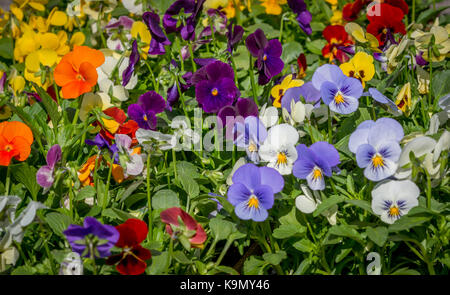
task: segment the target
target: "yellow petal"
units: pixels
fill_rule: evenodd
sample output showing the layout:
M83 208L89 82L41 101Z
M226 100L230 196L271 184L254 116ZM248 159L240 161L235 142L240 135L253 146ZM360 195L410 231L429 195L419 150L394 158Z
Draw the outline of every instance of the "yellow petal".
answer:
M356 23L351 22L347 24L346 23L345 28L346 32L351 35L359 42L363 43L367 42L363 28Z
M138 36L140 37L141 41L147 44L150 44L151 39L151 35L145 23L144 23L140 21L135 21L131 29L131 32L130 32L133 38L138 38Z
M24 90L25 84L25 79L21 76L15 76L10 82L10 84L12 88L15 95L16 95Z
M84 44L85 40L85 35L81 32L77 32L73 34L70 41L70 45L72 46L76 45L80 46Z
M57 54L54 50L48 49L42 49L38 51L39 53L39 59L41 63L45 66L47 66L51 67L56 63L57 59Z
M354 75L356 71L355 67L354 67L353 63L349 62L348 62L340 65L340 68L345 75L350 77L354 77Z
M47 49L51 49L56 50L59 46L59 41L57 35L52 33L45 33L40 36L40 41L41 47Z
M56 26L62 26L66 24L68 19L67 15L64 12L60 11L56 11L52 16L50 20L50 24Z
M27 56L25 60L25 66L28 71L32 72L36 72L40 70L40 60L38 51L35 51Z
M103 124L105 128L109 132L113 134L117 131L120 125L119 123L114 120L113 120L102 118Z
M45 10L45 6L40 3L34 2L33 1L28 3L32 8L33 8L39 11L43 11Z
M289 84L286 90L290 88L299 87L303 85L304 83L304 81L299 79L293 79Z
M23 19L23 13L22 9L19 8L15 5L11 5L10 8L11 11L16 18L20 21L24 20Z

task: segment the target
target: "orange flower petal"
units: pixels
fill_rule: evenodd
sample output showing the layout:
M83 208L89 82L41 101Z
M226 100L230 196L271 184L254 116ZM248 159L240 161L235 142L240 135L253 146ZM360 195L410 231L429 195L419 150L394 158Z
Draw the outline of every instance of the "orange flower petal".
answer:
M79 80L75 80L62 87L62 97L66 99L75 98L79 97L80 95L91 91L92 87L89 83Z
M30 144L28 142L25 138L21 137L15 137L13 141L12 142L13 147L14 145L14 150L17 151L17 155L15 155L15 158L20 161L24 161L29 157L31 150Z
M33 134L30 128L25 124L19 121L16 121L8 122L4 122L0 123L0 135L2 135L6 141L10 143L14 140L14 138L19 136L22 137L30 146L33 142L34 138L33 139Z
M76 80L77 73L73 68L72 64L63 58L60 62L56 67L54 71L54 77L55 81L58 86L64 86L75 80Z
M79 72L87 83L91 86L93 86L97 83L98 75L96 69L91 63L87 62L82 62L79 69Z
M91 64L92 66L96 68L100 66L105 62L105 58L103 53L102 52L98 50L92 49L86 46L79 46L75 45L74 47L73 54L73 63L77 69L78 68L79 68L83 62L87 62Z

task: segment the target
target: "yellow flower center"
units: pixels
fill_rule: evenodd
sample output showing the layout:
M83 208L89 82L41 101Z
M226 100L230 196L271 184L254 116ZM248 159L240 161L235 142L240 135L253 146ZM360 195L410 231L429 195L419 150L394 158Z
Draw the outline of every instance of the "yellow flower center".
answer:
M6 145L5 150L7 151L5 152L9 152L14 149L13 148L11 145L10 145Z
M145 120L147 123L148 119L147 115L144 115L143 120L144 118L144 122Z
M281 152L282 153L278 153L277 160L277 165L283 164L284 165L288 164L287 163L287 157L285 153Z
M255 152L259 149L257 149L257 145L253 142L251 142L248 147L248 150L251 152Z
M322 172L319 168L315 168L313 174L313 179L315 180L319 178L322 178Z
M211 93L213 96L217 96L218 95L218 91L215 87L211 92Z
M389 214L392 216L398 216L400 215L400 211L399 211L398 207L394 206L389 209Z
M263 59L265 62L267 60L267 56L268 55L264 54Z
M341 93L339 92L336 94L334 99L336 104L339 104L344 103L345 100L344 99Z
M384 166L384 162L382 157L378 154L376 154L372 159L373 166L376 168L377 168L381 166L382 167Z
M85 79L84 78L81 74L77 74L76 77L77 81L78 80L84 81Z
M248 201L247 205L250 209L250 207L254 207L256 209L260 208L259 207L259 201L256 196L252 195Z

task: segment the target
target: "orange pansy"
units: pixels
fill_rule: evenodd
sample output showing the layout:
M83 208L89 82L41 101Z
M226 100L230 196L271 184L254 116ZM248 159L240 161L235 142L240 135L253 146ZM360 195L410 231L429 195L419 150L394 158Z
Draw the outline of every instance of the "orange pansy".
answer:
M97 155L92 155L80 169L78 172L78 178L83 186L85 186L89 185L93 186L93 178L92 173L95 168L96 164L96 160L97 162L97 166L99 165L102 160L102 156L100 155L97 160Z
M96 69L104 63L105 58L102 52L98 50L92 49L86 46L79 46L75 45L73 50L65 55L63 57L54 70L54 78L57 85L62 87L62 97L67 99L72 98L76 98L83 94L91 91L93 86L95 86L97 82L98 76Z
M7 122L8 121L0 123L0 166L8 166L10 162L13 157L19 161L23 161L27 159L31 151L31 145L34 139L31 129L25 124L21 122L17 121Z

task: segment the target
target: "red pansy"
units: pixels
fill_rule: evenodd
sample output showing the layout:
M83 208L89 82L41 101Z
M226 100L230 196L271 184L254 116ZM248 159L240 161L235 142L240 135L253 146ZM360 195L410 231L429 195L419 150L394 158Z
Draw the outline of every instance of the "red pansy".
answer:
M115 245L115 246L123 249L123 251L119 254L111 256L107 259L106 264L111 265L115 265L118 272L124 275L138 275L143 273L147 266L145 261L151 258L151 252L140 245L146 238L148 231L146 223L138 219L128 219L126 222L115 227L119 231L120 235L119 239Z
M349 36L345 30L344 26L338 25L329 25L324 29L323 34L324 38L328 41L328 44L324 46L322 50L322 54L325 58L329 58L330 62L334 59L338 59L342 63L348 61L349 59L344 50L349 49L352 45L353 41L349 39Z
M381 46L388 40L395 42L393 34L397 33L406 34L405 26L402 21L404 16L402 9L395 7L385 3L381 3L377 9L375 5L372 6L367 15L367 17L370 23L367 27L367 32L377 37L377 38Z

